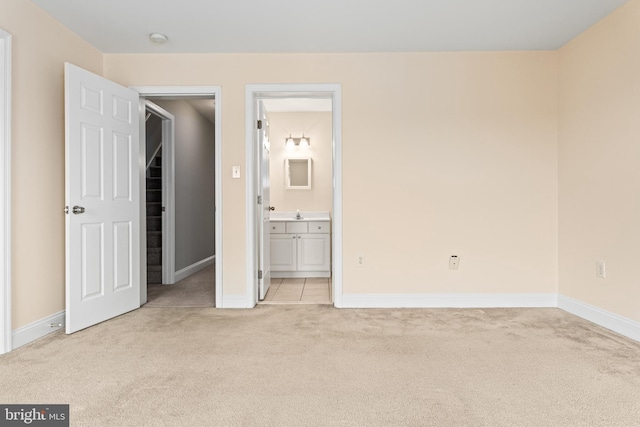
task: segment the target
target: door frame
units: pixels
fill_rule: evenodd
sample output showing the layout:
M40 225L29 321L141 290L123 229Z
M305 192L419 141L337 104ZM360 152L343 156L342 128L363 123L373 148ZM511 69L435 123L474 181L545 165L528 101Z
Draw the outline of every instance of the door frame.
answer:
M145 111L148 110L162 120L162 139L161 143L162 151L162 204L165 209L162 218L162 284L175 284L175 143L175 116L146 98L145 103ZM145 160L145 178L146 176L146 170L149 166ZM146 303L146 294L143 302ZM144 143L146 144L146 134Z
M12 38L10 34L0 29L0 119L4 131L0 133L0 243L0 282L0 355L9 352L12 348L11 273L11 72L12 68L11 57L11 50Z
M257 167L257 158L255 125L257 118L256 99L283 98L319 98L332 100L332 123L333 199L332 238L332 293L334 306L339 308L343 307L343 263L342 242L343 238L342 211L342 141L341 84L250 84L245 87L245 139L246 156L245 160L246 176L246 258L247 262L246 275L246 308L253 308L258 302L258 260L259 250L256 232L258 211L257 206L257 196L259 192L258 179L256 175Z
M215 167L215 265L215 308L223 308L223 300L222 295L223 291L222 246L222 131L222 119L221 115L222 107L221 86L131 86L130 88L138 92L141 98L166 96L175 97L192 97L196 96L209 97L215 99L215 138L214 145ZM141 250L141 265L146 266L146 221L142 221L141 226L141 249L144 244L144 250ZM141 270L141 304L147 301L146 268ZM140 165L140 173L144 176L146 172L146 162L145 156L141 154ZM140 112L142 117L145 113L146 108L144 102L140 102ZM146 197L141 197L141 213L147 210L143 205L146 201Z

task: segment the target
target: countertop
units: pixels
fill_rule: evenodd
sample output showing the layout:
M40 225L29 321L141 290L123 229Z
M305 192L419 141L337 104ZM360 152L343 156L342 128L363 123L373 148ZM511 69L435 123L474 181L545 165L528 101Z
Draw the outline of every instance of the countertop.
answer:
M301 211L300 214L303 217L300 219L296 219L296 211L284 211L280 212L272 212L270 216L270 220L275 222L290 221L331 221L330 213L327 211L320 211L316 212L306 211Z

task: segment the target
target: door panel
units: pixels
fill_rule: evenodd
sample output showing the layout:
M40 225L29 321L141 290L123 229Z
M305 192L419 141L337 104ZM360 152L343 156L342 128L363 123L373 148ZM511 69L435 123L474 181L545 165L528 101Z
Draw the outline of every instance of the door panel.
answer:
M113 224L114 232L114 290L118 291L133 286L133 281L131 276L132 270L130 262L132 258L131 250L132 242L132 232L131 221L119 222Z
M306 234L299 237L298 242L298 263L297 267L298 271L326 271L330 270L330 239L329 235L323 234Z
M132 184L131 180L132 162L134 155L131 144L131 136L114 132L113 139L113 156L114 166L113 164L114 175L113 196L114 200L120 199L124 201L131 201L131 192Z
M260 257L259 267L262 271L262 277L259 281L259 299L263 301L270 286L270 273L271 269L270 248L270 188L269 125L265 109L262 101L258 101L258 117L262 124L261 129L258 129L258 144L260 164L259 168L261 205L258 206L261 212L259 220L260 246Z
M102 189L103 189L102 181L103 173L102 168L103 162L103 140L102 129L85 123L80 123L81 129L81 149L82 151L81 168L82 173L81 178L82 191L81 200L85 200L92 198L103 199Z
M137 93L70 64L65 64L65 157L65 193L68 210L66 217L66 332L71 333L140 307L139 175L138 171L139 135L137 107L139 98Z
M297 244L296 239L297 235L293 234L273 234L270 239L270 251L272 271L296 271L296 248Z
M82 301L103 295L104 285L102 274L103 266L102 262L103 258L103 224L81 224L82 235L81 246L82 290Z

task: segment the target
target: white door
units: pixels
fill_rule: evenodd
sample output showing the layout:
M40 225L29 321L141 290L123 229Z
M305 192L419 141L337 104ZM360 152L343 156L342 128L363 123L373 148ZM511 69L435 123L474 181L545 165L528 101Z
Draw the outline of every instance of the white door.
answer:
M269 151L269 127L265 109L262 101L258 101L258 116L259 124L258 128L259 172L260 186L259 184L261 203L259 206L259 216L260 252L259 269L263 272L259 277L259 299L263 301L270 285L270 273L271 269L270 252L270 184Z
M65 66L65 148L66 152L65 179L67 213L66 222L66 332L71 333L140 307L140 238L138 93L68 63Z

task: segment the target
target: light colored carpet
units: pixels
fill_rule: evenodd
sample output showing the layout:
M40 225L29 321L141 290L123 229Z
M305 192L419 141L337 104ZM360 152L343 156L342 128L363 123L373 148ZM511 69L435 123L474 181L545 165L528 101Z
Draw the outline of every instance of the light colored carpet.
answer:
M0 403L70 403L72 426L537 426L640 426L640 344L556 309L341 309L320 305L262 306L249 310L186 309L168 308L163 310L144 308L69 336L56 333L0 357Z
M215 307L215 264L205 268L194 274L172 285L151 284L147 288L147 301L146 307Z

